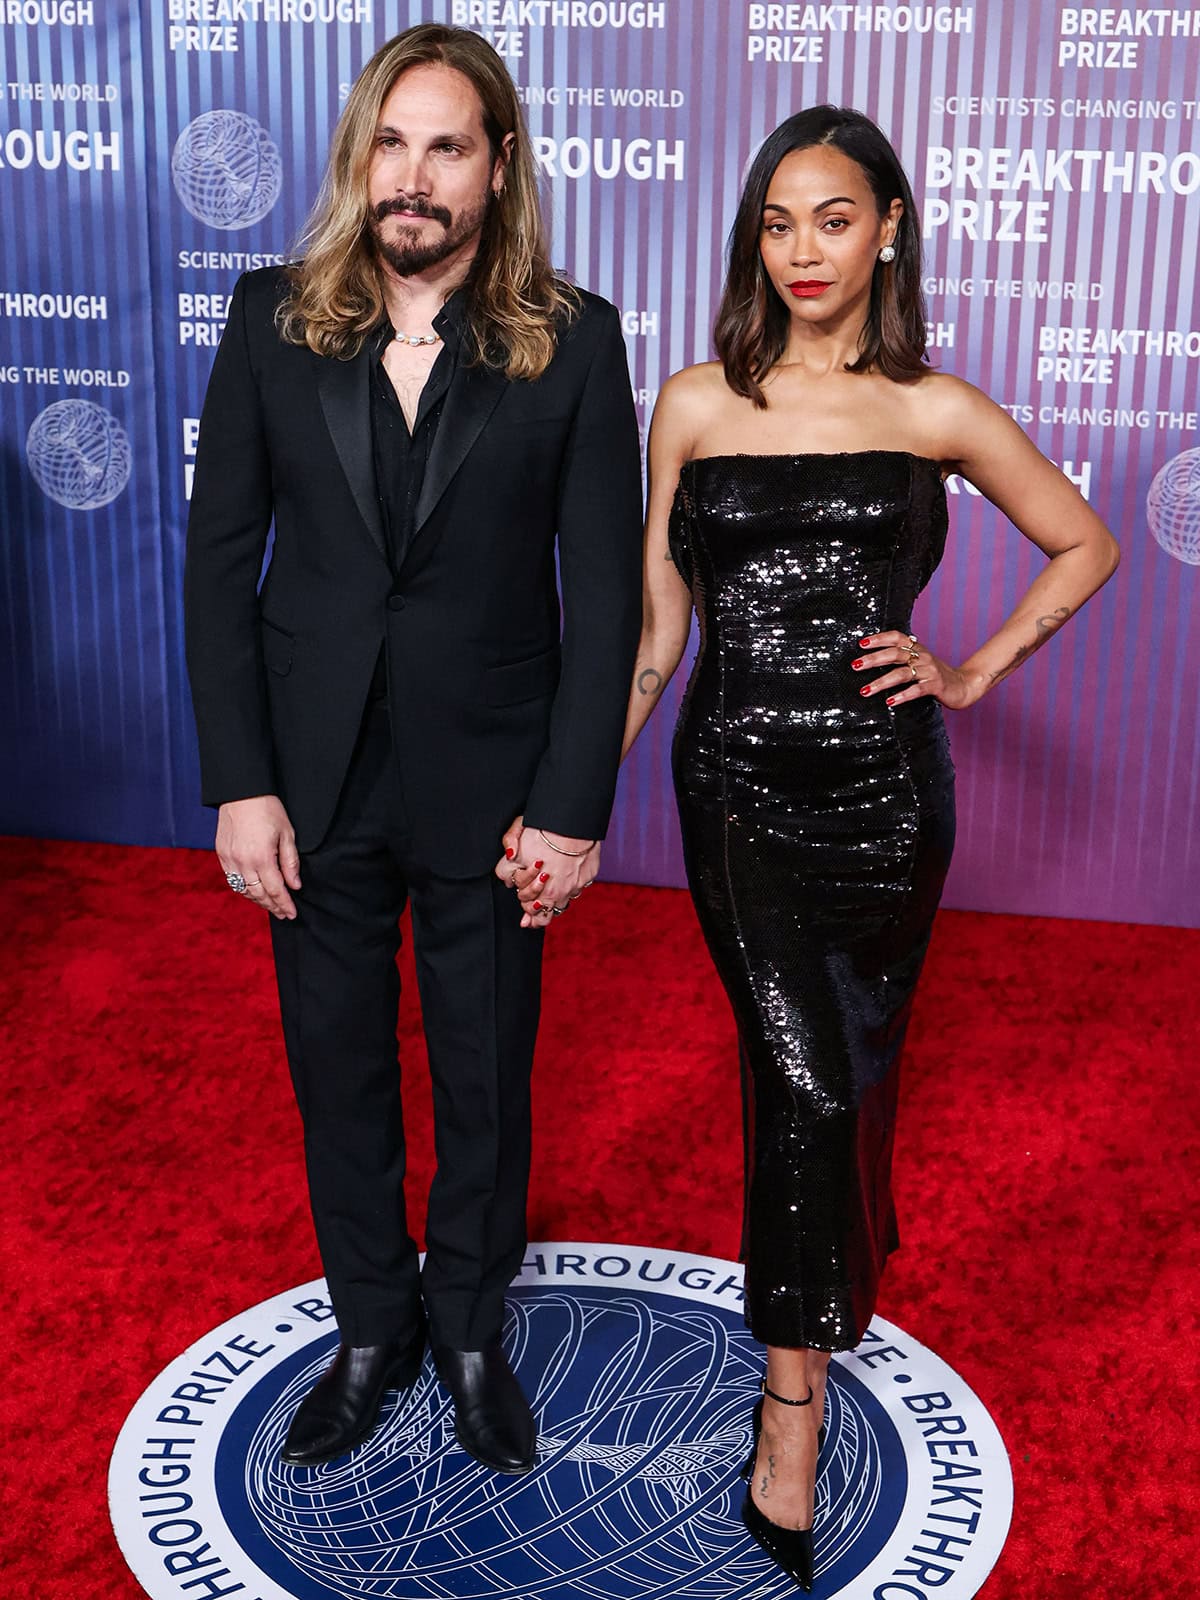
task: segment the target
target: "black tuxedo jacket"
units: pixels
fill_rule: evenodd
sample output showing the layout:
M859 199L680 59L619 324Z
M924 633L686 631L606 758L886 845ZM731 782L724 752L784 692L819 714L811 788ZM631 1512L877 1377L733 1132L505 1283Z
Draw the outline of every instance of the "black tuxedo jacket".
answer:
M203 801L207 804L277 793L289 811L301 852L314 850L328 829L351 757L381 645L385 643L393 734L414 853L443 876L474 876L495 865L503 829L523 810L527 823L583 838L602 837L609 819L640 617L641 492L638 435L619 320L612 305L588 293L542 378L522 383L461 360L444 402L408 546L396 577L389 567L372 457L368 351L342 362L282 342L273 321L285 280L274 268L243 275L235 289L202 412L189 520L185 581L187 658L200 744ZM276 537L260 592L259 579L272 518Z

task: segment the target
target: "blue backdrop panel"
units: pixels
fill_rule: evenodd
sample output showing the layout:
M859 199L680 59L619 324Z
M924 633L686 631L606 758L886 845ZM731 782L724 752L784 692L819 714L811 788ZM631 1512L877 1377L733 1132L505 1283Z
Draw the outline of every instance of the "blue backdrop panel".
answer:
M22 16L54 18L0 27L0 215L0 400L3 406L0 470L0 589L4 631L0 692L0 830L165 843L177 837L171 806L155 404L143 125L144 100L139 9L124 3L66 5L48 2L20 7Z

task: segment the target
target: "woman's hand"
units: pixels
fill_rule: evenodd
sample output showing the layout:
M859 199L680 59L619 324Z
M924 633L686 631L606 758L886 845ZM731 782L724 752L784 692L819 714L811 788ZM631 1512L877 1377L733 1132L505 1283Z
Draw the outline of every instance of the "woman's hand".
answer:
M981 697L987 686L981 675L953 667L932 653L913 636L893 630L860 639L860 648L866 653L852 662L852 671L861 672L884 666L894 668L863 686L859 691L863 698L885 693L889 707L926 696L933 697L946 707L957 710L972 705Z
M578 839L536 829L525 829L523 816L518 816L503 837L504 854L496 869L496 875L516 892L521 913L520 927L544 929L590 886L598 874L601 850L600 842Z

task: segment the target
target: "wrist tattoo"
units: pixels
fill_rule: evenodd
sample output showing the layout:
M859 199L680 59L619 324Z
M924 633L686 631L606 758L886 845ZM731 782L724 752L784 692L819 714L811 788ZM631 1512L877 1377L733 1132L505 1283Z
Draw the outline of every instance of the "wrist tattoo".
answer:
M639 693L645 696L657 694L661 689L663 680L661 674L655 669L651 667L645 669L639 673L636 682Z
M993 683L1006 676L1039 648L1072 614L1070 607L1064 606L1058 608L1051 614L1040 617L1035 622L1035 640L1019 647L1010 663L1005 667L988 675Z

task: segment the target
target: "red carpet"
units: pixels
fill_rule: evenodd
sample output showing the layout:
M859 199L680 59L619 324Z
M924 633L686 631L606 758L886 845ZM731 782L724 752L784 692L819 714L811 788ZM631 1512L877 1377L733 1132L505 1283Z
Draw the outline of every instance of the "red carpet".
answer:
M991 1408L1013 1456L1017 1508L1007 1550L982 1593L990 1600L1192 1596L1197 1565L1195 1135L1200 931L942 913L911 1032L898 1147L897 1196L905 1245L888 1271L880 1310L955 1366ZM5 1006L0 1043L6 1089L5 1263L14 1313L5 1388L6 1560L0 1595L130 1600L141 1594L111 1541L104 1498L108 1453L130 1403L167 1360L228 1315L320 1273L304 1201L298 1123L285 1077L263 919L230 896L207 854L0 841ZM552 932L536 1088L537 1140L530 1237L629 1241L734 1257L738 1232L740 1141L732 1029L684 893L599 886ZM429 1179L428 1101L409 986L404 1022L414 1215Z

